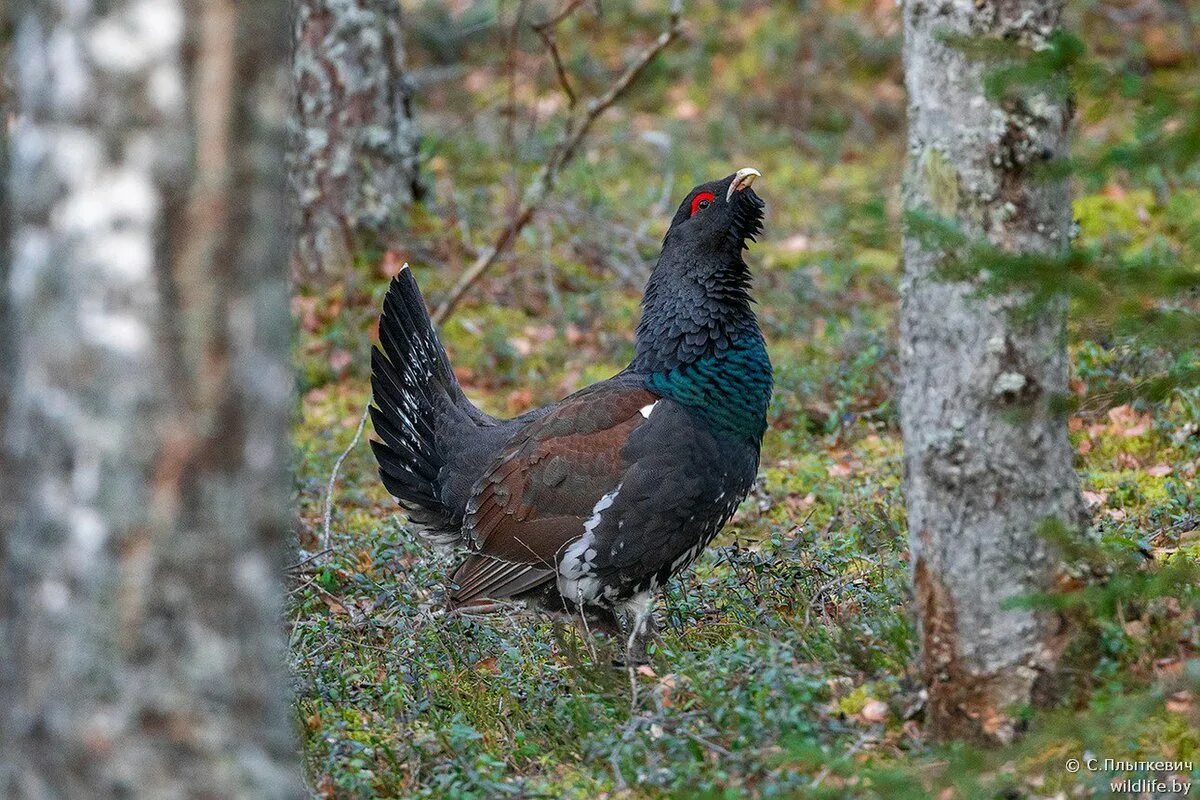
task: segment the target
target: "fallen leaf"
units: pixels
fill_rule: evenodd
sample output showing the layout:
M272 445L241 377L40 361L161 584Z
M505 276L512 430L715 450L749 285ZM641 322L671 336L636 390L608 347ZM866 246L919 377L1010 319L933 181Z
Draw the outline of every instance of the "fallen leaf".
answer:
M510 392L506 398L506 406L508 413L515 416L529 409L533 403L533 395L531 389L523 388Z
M1136 457L1126 452L1122 452L1117 454L1115 461L1117 465L1123 469L1136 470L1140 468L1141 464Z
M802 496L798 494L790 494L785 498L784 504L788 511L795 515L812 507L815 503L815 496L811 491L807 494Z
M653 668L653 667L647 664L644 664L637 667L636 672L640 676L653 678L657 677L657 674Z
M842 478L852 476L853 470L849 464L841 462L835 462L827 467L828 476L835 478Z
M1166 700L1166 708L1169 712L1181 714L1189 713L1192 709L1194 704L1194 699L1191 691L1183 690L1173 694Z
M343 375L352 363L353 358L350 352L340 348L333 348L329 357L329 364L334 373L340 376Z
M1165 464L1158 464L1147 468L1146 473L1151 476L1160 478L1168 476L1173 472L1173 468L1169 465Z
M811 246L811 240L807 235L800 233L784 239L780 244L780 248L784 251L790 253L796 253L805 252L809 250Z
M878 723L885 721L887 718L889 710L887 704L877 699L873 699L866 702L860 712L860 716L867 722Z
M673 673L662 676L659 681L657 690L661 702L664 707L672 707L672 698L674 690L677 684L676 677Z
M1150 430L1152 420L1148 413L1139 414L1129 403L1109 409L1107 414L1110 424L1109 428L1114 433L1129 438L1143 435Z
M1101 491L1092 491L1086 490L1082 492L1083 500L1089 509L1094 509L1103 506L1107 500L1108 493Z
M684 99L677 103L674 109L674 113L677 119L688 121L693 120L698 116L700 110L698 105L690 100Z
M1102 191L1103 195L1111 199L1120 200L1126 197L1126 190L1118 184L1114 183L1108 183Z
M382 276L389 279L397 275L408 264L401 260L400 256L395 251L389 250L385 252L380 265L380 272Z
M1160 677L1164 676L1177 674L1182 671L1183 663L1181 660L1175 657L1166 657L1155 660L1154 667L1155 671Z
M333 614L347 614L346 609L342 603L330 595L321 592L320 597L324 603Z

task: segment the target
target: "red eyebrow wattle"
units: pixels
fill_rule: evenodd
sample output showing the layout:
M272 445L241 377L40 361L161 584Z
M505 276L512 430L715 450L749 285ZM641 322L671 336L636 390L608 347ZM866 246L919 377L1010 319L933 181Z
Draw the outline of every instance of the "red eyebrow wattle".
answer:
M690 212L690 216L694 216L699 209L699 205L701 202L706 200L711 202L715 200L715 196L712 192L700 192L692 199Z

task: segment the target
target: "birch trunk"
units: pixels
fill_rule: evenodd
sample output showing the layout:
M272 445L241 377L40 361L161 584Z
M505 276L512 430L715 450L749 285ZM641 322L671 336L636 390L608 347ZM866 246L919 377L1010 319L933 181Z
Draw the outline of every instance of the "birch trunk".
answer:
M398 221L419 192L417 134L412 115L401 33L399 0L296 0L294 7L293 99L291 177L297 201L298 233L292 261L297 273L312 276L343 270L357 248L376 244Z
M300 797L299 766L286 694L281 615L281 568L287 532L286 426L291 401L283 133L287 109L287 21L283 1L184 0L21 0L14 10L13 72L15 121L10 132L11 263L2 324L16 335L1 365L9 405L2 420L4 547L0 549L4 667L0 671L0 795L13 798L198 797Z
M905 271L901 323L902 390L901 395L909 534L930 723L936 734L1006 742L1019 731L1010 713L1014 706L1048 699L1053 693L1058 662L1067 637L1058 615L1002 608L1007 601L1050 586L1056 573L1056 558L1038 530L1051 517L1073 527L1082 521L1082 508L1065 423L1055 408L1068 391L1064 306L1052 304L1031 319L1012 313L1025 299L1017 296L975 296L975 282L949 280L938 273L944 255L909 233L904 240ZM903 9L909 122L905 209L950 218L968 234L1012 253L1055 254L1067 247L1072 219L1067 182L1031 176L1036 162L1066 157L1071 112L1068 101L1037 90L1001 103L986 98L982 81L988 67L947 42L946 35L990 39L1040 49L1060 23L1063 0L905 0Z

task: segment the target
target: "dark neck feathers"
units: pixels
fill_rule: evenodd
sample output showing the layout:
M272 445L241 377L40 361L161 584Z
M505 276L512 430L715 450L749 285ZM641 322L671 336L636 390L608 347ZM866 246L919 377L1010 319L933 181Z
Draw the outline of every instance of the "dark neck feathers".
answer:
M728 350L735 340L761 337L751 306L749 271L741 257L740 247L716 254L707 253L703 259L686 247L673 247L668 236L662 256L649 280L642 303L643 315L637 330L636 353L630 368L637 372L646 373L667 371Z

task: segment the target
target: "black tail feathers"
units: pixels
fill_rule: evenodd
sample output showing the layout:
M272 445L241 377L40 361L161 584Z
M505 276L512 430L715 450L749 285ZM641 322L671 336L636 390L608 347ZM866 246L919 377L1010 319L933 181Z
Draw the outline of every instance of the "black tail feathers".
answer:
M380 345L372 352L372 380L373 404L370 410L374 427L381 440L371 442L384 485L407 511L410 518L437 539L440 533L451 542L461 524L460 513L447 503L443 483L448 454L438 449L447 440L447 426L472 425L472 417L479 413L463 394L431 322L411 270L406 267L393 280L386 295L379 327Z

